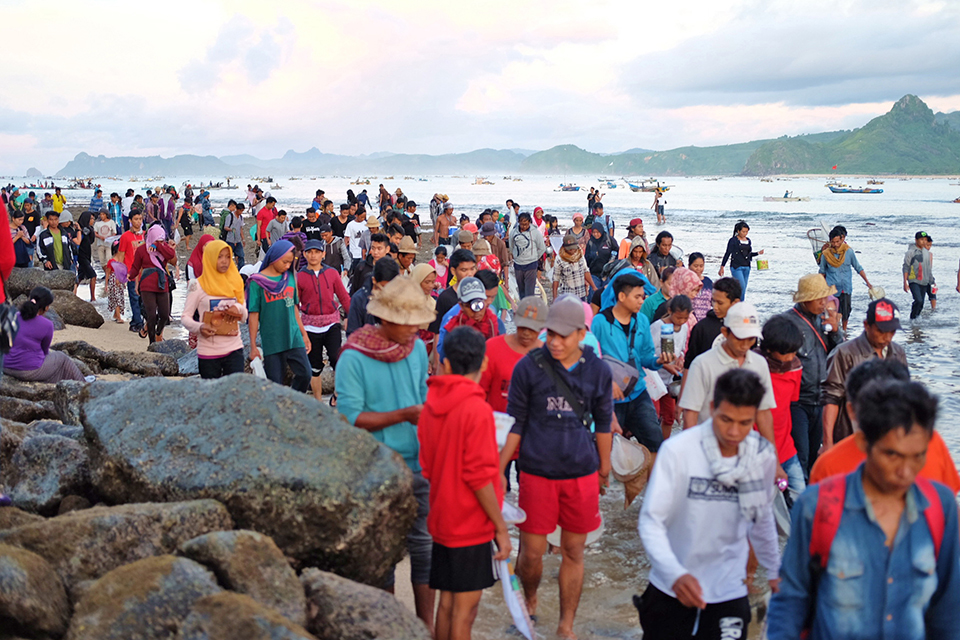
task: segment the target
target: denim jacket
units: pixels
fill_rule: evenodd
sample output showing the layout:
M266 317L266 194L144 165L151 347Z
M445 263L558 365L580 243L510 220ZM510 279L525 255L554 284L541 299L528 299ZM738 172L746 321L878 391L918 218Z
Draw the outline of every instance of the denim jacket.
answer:
M944 511L945 529L939 557L935 556L933 541L923 512L930 504L915 485L907 492L905 508L891 550L885 546L885 536L862 489L862 465L848 476L843 515L833 544L826 569L820 576L810 640L912 640L956 638L960 632L960 538L956 503L950 489L935 483ZM799 498L792 511L792 533L785 550L780 575L782 582L780 592L772 598L768 615L768 640L797 640L806 620L811 597L812 575L809 547L819 487L814 485Z

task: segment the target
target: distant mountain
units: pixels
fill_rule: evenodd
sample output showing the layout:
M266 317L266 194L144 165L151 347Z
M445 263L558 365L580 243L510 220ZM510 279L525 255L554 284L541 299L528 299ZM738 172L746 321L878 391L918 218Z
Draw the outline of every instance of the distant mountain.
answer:
M32 178L40 177L44 177L44 174L34 167L30 167L26 172L25 177Z
M937 112L935 115L936 122L940 123L944 123L951 127L952 129L960 131L960 111L956 111L948 114L941 112Z
M229 165L215 156L177 155L171 158L163 158L159 156L141 157L118 157L108 158L102 155L94 157L82 152L56 174L57 177L106 176L142 176L163 175L167 176L190 175L231 175L237 173L240 167L236 165Z
M743 171L744 175L764 175L782 173L827 173L834 164L844 173L879 174L952 174L960 172L960 132L945 121L938 122L932 110L915 95L906 95L893 105L888 113L873 119L863 127L825 141L811 141L801 138L780 139L768 142L756 150L748 160Z

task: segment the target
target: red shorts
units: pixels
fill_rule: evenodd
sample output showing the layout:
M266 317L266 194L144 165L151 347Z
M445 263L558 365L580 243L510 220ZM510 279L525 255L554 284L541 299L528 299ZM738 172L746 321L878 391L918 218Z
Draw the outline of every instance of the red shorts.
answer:
M597 473L573 479L554 480L521 472L519 476L519 492L518 505L527 515L526 521L517 526L523 532L539 535L546 535L554 532L559 524L562 529L572 533L585 534L595 530L602 524L599 509L599 482Z

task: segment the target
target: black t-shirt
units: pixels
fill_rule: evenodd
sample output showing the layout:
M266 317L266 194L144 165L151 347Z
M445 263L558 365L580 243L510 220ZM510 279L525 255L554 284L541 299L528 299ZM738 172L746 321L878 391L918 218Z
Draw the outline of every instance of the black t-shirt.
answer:
M454 287L448 287L438 296L436 307L437 316L433 323L431 323L428 329L431 333L439 334L441 321L444 315L452 308L459 303L459 298L458 293Z
M704 318L695 324L689 335L684 363L684 368L689 370L696 357L710 350L720 331L722 324L722 320L717 317L713 310L710 310Z
M341 222L338 216L334 216L330 221L331 228L334 235L335 236L342 238L345 236L345 231L346 227L350 220L349 215L346 221Z
M312 222L308 219L304 219L301 231L305 234L308 240L322 240L320 229L322 222L318 216L318 219Z
M420 224L420 218L416 213L412 217L404 213L402 217L402 227L404 231L404 235L411 237L414 241L418 241L418 235L416 229Z
M672 255L669 254L665 256L660 253L660 251L654 248L649 257L650 262L654 267L659 277L664 267L676 267L678 263L676 258Z

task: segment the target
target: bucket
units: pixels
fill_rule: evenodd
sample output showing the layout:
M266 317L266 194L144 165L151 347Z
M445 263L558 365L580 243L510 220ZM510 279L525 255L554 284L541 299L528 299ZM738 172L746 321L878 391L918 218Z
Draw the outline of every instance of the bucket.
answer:
M766 259L756 259L756 266L758 271L767 270L769 269L769 261Z

